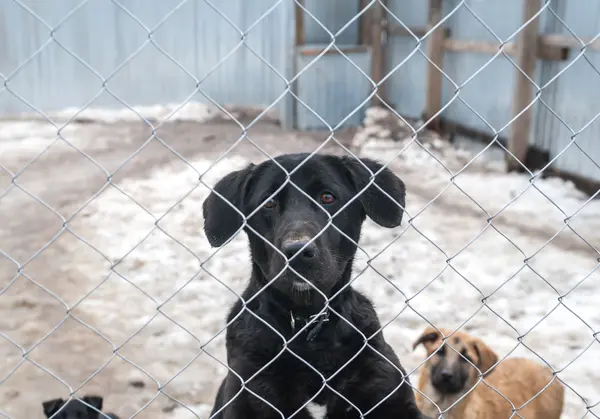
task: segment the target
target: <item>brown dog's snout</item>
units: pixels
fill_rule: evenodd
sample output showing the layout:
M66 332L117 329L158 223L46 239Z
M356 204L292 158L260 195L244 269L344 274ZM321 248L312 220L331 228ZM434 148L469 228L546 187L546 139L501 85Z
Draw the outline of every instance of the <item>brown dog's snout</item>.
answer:
M443 381L449 382L450 381L453 379L454 375L451 369L449 368L444 368L440 371L440 375Z

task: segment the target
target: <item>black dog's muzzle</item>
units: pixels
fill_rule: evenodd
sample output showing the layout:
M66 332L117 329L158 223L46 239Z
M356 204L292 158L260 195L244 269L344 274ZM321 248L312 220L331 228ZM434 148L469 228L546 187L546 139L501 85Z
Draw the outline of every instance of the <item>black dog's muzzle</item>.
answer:
M291 263L295 265L304 265L308 267L318 261L321 255L320 246L320 237L315 238L319 232L318 227L311 221L294 221L285 223L280 235L281 241L279 244L279 249L288 260L292 259Z

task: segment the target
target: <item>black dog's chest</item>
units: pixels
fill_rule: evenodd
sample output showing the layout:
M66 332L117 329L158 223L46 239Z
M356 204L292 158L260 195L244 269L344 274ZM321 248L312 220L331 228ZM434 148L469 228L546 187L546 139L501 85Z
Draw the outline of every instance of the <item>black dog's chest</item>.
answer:
M306 369L316 376L320 374L327 378L333 374L345 363L351 359L351 355L348 350L338 345L329 345L323 342L312 342L310 343L298 341L300 342L293 342L288 345L288 350L282 356L281 360L285 367L291 371L303 373Z
M298 373L303 373L307 370L316 377L320 375L327 378L338 372L342 366L356 356L361 347L359 339L343 339L334 332L335 326L330 323L324 323L320 325L309 327L287 342L287 348L282 355L282 367ZM280 349L285 348L282 343Z
M314 382L321 387L323 380L335 375L345 376L349 371L346 366L344 375L337 372L352 359L356 357L363 346L363 336L356 330L351 329L342 333L339 325L344 321L335 316L328 316L320 319L308 320L297 317L281 318L276 321L272 318L265 317L271 320L272 328L255 321L254 317L244 314L240 322L248 321L257 332L251 341L244 339L239 340L234 338L230 347L244 347L246 354L250 356L247 366L252 365L256 367L270 364L269 370L276 371L276 375L301 382Z
M309 353L308 347L295 348L291 345L290 349L294 354L287 352L283 354L261 374L257 376L261 383L261 387L283 389L287 395L282 399L277 398L272 401L278 401L281 411L286 410L286 416L294 413L304 406L305 415L295 416L304 419L313 418L310 405L319 405L317 410L326 412L325 416L318 416L319 419L353 418L352 412L347 411L347 404L339 397L338 393L344 393L345 385L356 366L344 367L343 359L349 360L351 356L344 351L332 356L324 357L322 351L318 357L316 352Z
M272 370L280 377L285 377L284 382L286 386L294 385L299 393L304 395L307 400L315 395L322 388L325 381L337 390L341 390L340 383L346 381L362 358L358 353L361 348L354 345L343 345L333 339L331 335L325 335L309 343L301 338L288 344L287 349L273 365ZM328 398L319 397L314 400L317 404L327 404ZM355 357L354 365L347 365Z

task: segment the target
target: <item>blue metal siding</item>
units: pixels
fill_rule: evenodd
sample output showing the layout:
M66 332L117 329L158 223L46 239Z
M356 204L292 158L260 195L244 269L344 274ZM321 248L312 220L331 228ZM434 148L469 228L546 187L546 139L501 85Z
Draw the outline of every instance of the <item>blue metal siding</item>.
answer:
M112 2L90 1L77 10L59 27L54 36L58 42L80 58L104 78L109 77L126 59L130 58L107 83L107 88L130 106L183 101L196 90L196 79L204 79L198 88L221 104L269 105L285 90L285 82L243 44L209 75L209 71L241 43L242 33L249 30L244 43L281 73L285 75L288 51L292 49L290 37L279 35L288 32L290 2L281 1L274 10L257 24L252 26L278 0L222 0L214 3L226 18L218 14L205 1L189 1L170 15L152 34L152 40L170 56L171 60L149 41L147 29ZM68 107L82 107L102 89L102 80L53 42L9 80L9 88L44 112ZM7 76L30 57L50 36L49 30L12 1L0 0L0 73ZM123 3L143 25L152 30L178 3L159 0L133 0ZM54 2L38 0L26 2L28 6L53 28L80 2L73 0ZM5 91L0 94L0 112L7 114L31 110L20 101ZM118 101L105 92L93 102L93 106L119 106ZM197 93L192 100L208 102L201 94Z
M503 54L495 58L486 54L446 52L444 59L444 72L458 86L464 85L459 91L460 98L456 98L443 114L445 118L488 133L494 133L487 124L498 130L510 120L514 81L516 69ZM447 26L451 31L453 39L464 40L474 40L500 43L492 33L504 41L519 28L522 14L522 0L505 0L501 2L485 1L469 2L470 10L464 6L458 9L447 21ZM456 93L456 87L448 80L444 78L443 91L443 104L448 103ZM445 3L447 13L454 9L459 1L453 0ZM475 110L479 116L466 106L460 99ZM473 79L468 79L485 66ZM475 15L484 23L479 22Z
M305 0L305 9L319 21L318 22L309 15L305 13L304 18L305 40L307 44L325 44L331 42L331 38L326 31L330 31L333 35L352 20L352 24L347 27L336 39L336 45L350 44L358 44L358 38L359 28L358 19L354 19L360 11L359 0Z
M577 58L581 48L572 48L568 61L559 63L548 62L543 64L541 84L545 84L568 66L575 60L573 64L542 92L542 98L559 118L543 106L540 106L539 116L535 131L532 136L532 142L550 151L551 157L559 156L553 167L591 179L600 180L600 140L600 121L596 120L581 132L581 129L600 114L600 52L587 50L584 56ZM569 28L578 36L584 38L592 38L600 32L600 5L597 1L583 0L576 3L561 0L555 2L554 9L567 26L555 19L542 29L546 32L552 32L572 36ZM587 156L574 145L569 145L574 133L578 133L575 137L576 143L589 155Z
M325 130L329 128L314 113L318 115L333 129L352 112L352 116L341 126L358 126L364 118L365 105L360 105L368 98L371 91L371 82L356 67L360 68L365 74L369 75L370 61L370 52L360 52L347 54L352 63L340 54L326 54L313 63L315 56L298 54L297 61L298 72L304 69L308 64L312 63L299 78L296 91L301 100L313 110L311 111L301 103L297 103L297 114L298 128L304 130Z
M420 116L425 105L425 74L427 66L427 62L423 55L426 51L426 42L419 47L422 53L418 51L407 59L417 46L417 41L412 37L393 36L388 39L387 60L386 64L387 72L393 72L385 84L388 99L398 112L403 115L415 118ZM428 2L420 0L390 0L387 5L393 14L387 14L386 18L392 24L397 25L400 21L409 27L426 27ZM397 67L404 61L403 65Z

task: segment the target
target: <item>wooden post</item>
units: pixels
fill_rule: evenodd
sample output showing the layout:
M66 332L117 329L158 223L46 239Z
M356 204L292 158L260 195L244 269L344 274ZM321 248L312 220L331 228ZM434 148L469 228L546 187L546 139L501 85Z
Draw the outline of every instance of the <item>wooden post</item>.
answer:
M442 73L437 69L443 67L444 42L445 35L444 28L440 26L430 36L428 44L427 53L428 57L438 68L430 64L427 69L426 98L424 117L427 122L432 117L442 108ZM443 0L429 0L428 27L429 31L442 20L443 10ZM440 126L439 115L429 123L428 128L435 130L439 130Z
M384 10L379 0L374 5L372 10L370 22L371 32L371 77L374 83L378 83L383 79L384 75L385 61L383 41L382 38L384 33L383 28ZM381 100L386 102L386 96L384 86L380 85L377 90L380 100L375 96L372 97L371 102L371 106L376 106L380 105Z
M516 68L516 82L514 88L512 110L513 117L521 113L531 102L533 90L533 86L529 79L534 79L538 52L538 38L539 18L536 18L520 31L516 43L516 63L520 70ZM532 111L530 107L512 123L508 140L508 149L519 161L519 162L507 154L507 162L508 170L522 170L521 164L525 164L532 119ZM524 0L523 23L528 21L540 10L541 0Z
M359 18L359 35L358 44L363 45L369 45L371 36L369 24L370 24L372 12L372 9L364 12ZM369 0L359 0L359 7L360 11L366 8Z
M295 42L296 46L300 46L305 44L305 35L304 16L304 12L302 8L301 8L299 4L295 4L295 34L296 34L295 38ZM300 4L304 5L303 0L299 0Z

